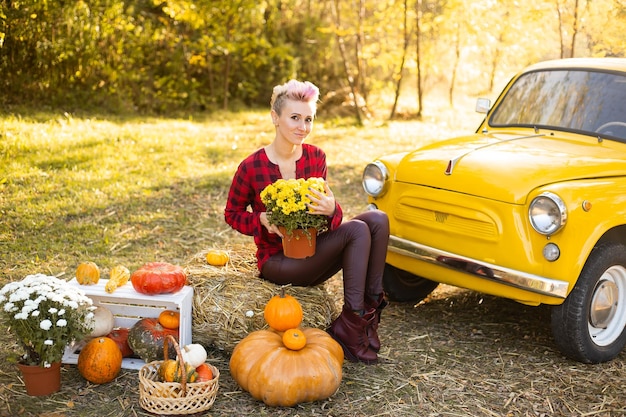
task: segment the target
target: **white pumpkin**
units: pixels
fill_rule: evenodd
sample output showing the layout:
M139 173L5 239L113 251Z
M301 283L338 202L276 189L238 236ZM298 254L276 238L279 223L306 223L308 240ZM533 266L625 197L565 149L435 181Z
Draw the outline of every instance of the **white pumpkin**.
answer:
M94 315L92 319L92 331L89 336L92 337L98 337L107 335L113 330L114 326L114 316L112 312L107 308L103 306L97 306L95 310L93 311Z
M206 361L207 357L207 353L204 347L200 344L188 344L181 349L181 352L184 362L190 365L195 368L202 364Z

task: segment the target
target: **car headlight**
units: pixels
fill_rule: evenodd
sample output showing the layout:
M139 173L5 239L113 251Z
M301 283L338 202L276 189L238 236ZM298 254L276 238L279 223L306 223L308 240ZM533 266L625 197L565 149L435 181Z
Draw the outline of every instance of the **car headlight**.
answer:
M373 197L378 197L383 195L387 189L387 182L389 178L389 172L383 163L379 161L369 163L365 168L363 173L362 184L364 189L367 194Z
M567 210L565 204L558 195L550 192L545 192L534 198L529 207L529 219L534 230L543 235L552 235L559 231L566 224L567 218Z

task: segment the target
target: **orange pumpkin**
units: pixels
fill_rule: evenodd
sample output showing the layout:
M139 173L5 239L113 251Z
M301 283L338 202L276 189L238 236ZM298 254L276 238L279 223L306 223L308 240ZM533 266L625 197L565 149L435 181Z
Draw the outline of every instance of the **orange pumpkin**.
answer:
M130 278L133 288L138 292L143 294L152 295L170 293L174 293L182 289L186 283L186 274L183 268L179 266L163 262L151 262L144 265L132 273Z
M79 284L84 285L93 285L98 283L100 277L100 273L99 268L94 262L88 261L79 264L76 271L76 279Z
M99 337L92 340L86 344L79 354L77 365L79 371L82 376L89 381L96 384L101 384L109 382L116 378L121 369L122 361L122 354L117 344L111 339L107 337Z
M303 312L301 304L293 297L285 293L284 287L281 287L281 293L272 297L266 305L264 311L264 318L270 327L278 331L284 331L289 329L296 328L301 324L303 317Z
M128 344L128 340L129 328L118 328L113 330L106 336L113 340L117 345L121 352L124 358L133 356L134 353Z
M228 263L229 259L229 255L226 251L214 249L207 252L206 257L207 263L213 266L224 266Z
M307 342L301 350L289 350L283 343L282 333L272 330L261 330L253 332L239 342L233 351L229 364L231 375L241 388L247 391L256 399L270 406L285 406L290 407L300 403L325 399L334 394L338 388L342 379L343 351L340 345L325 332L315 328L306 328L302 330Z
M291 350L298 350L303 349L306 344L306 338L302 330L298 329L290 329L285 331L282 337L283 342L286 347Z
M159 314L158 321L164 328L169 329L178 329L180 325L180 313L176 311L170 310L164 310Z
M204 363L195 368L198 375L196 382L205 382L209 381L213 379L213 373L209 365L205 363Z

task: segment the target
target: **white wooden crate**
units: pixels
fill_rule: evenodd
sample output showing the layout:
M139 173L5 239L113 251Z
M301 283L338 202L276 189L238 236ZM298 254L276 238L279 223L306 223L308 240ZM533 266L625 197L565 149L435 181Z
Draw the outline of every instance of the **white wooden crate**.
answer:
M193 287L185 286L178 292L171 294L149 295L139 293L135 291L130 282L123 286L118 288L111 294L106 293L104 288L108 280L100 279L96 285L79 285L75 278L68 283L83 290L87 296L91 298L95 306L102 305L113 313L115 320L114 327L131 328L134 323L143 318L157 318L163 310L172 310L180 312L179 341L180 346L192 343L192 315ZM77 364L81 344L68 346L61 362L69 364ZM146 363L142 359L134 358L123 358L122 367L126 369L139 369Z

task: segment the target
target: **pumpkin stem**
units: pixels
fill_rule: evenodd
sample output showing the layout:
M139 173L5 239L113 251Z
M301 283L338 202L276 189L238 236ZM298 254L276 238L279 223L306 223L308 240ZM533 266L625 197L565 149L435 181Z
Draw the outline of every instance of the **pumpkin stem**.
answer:
M285 289L292 286L292 284L290 283L288 284L287 284L280 286L280 296L281 298L285 298L286 292L285 294Z

